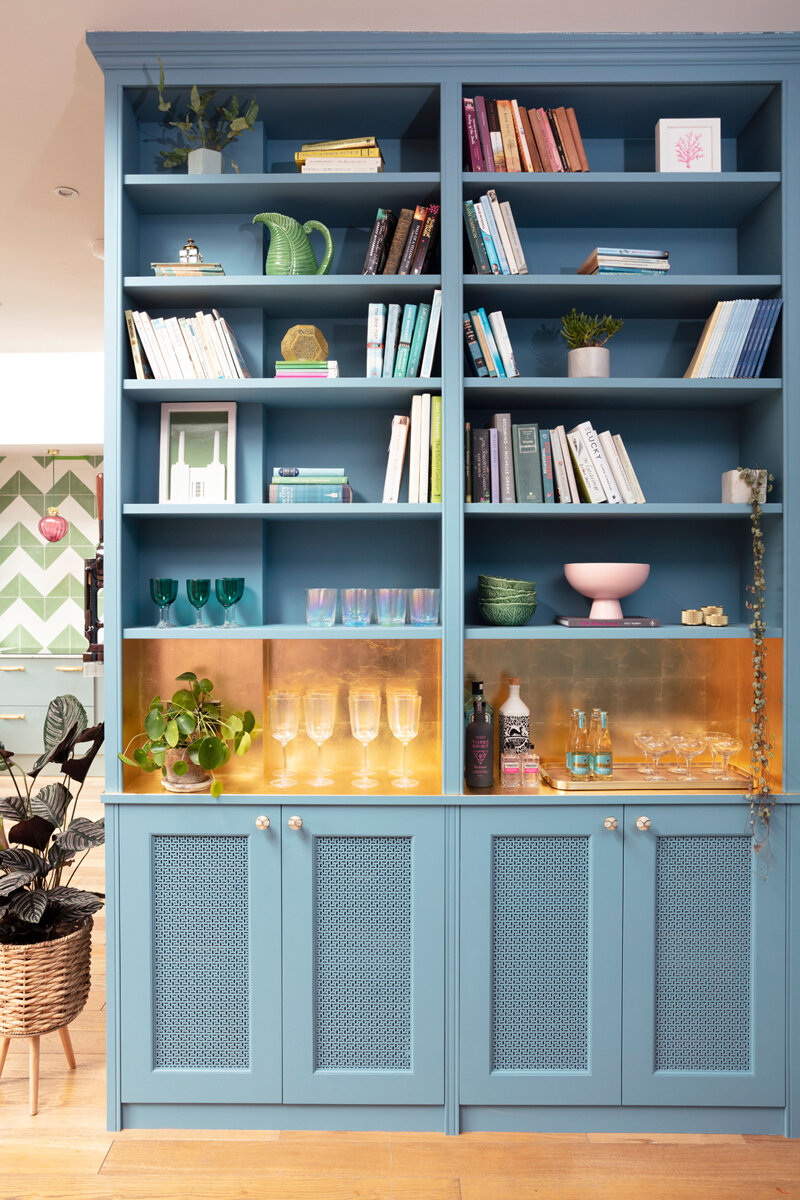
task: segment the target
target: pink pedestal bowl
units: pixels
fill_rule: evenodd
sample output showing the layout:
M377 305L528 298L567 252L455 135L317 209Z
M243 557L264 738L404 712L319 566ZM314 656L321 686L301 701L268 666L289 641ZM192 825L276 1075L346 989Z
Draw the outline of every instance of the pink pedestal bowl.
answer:
M623 615L619 600L631 594L643 585L650 573L650 564L636 563L571 563L564 565L564 573L567 580L576 591L594 601L589 615L590 619L620 619Z

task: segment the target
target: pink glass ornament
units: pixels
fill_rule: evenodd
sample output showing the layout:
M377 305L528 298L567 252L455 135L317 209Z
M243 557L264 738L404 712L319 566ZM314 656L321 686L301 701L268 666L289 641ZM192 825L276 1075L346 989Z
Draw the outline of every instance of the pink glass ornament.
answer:
M39 531L46 540L52 543L60 541L66 534L69 528L67 519L60 515L56 507L48 508L47 516L41 518L38 524Z

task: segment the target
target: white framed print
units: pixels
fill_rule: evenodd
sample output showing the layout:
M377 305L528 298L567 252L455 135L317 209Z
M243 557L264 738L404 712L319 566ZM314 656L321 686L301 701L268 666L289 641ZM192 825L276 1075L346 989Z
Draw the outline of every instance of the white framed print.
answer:
M161 404L159 503L191 504L235 503L236 493L235 465L236 459L236 404L232 402L213 402L185 403L165 403Z
M655 138L655 160L657 172L721 172L721 126L719 117L705 118L662 118L656 123Z

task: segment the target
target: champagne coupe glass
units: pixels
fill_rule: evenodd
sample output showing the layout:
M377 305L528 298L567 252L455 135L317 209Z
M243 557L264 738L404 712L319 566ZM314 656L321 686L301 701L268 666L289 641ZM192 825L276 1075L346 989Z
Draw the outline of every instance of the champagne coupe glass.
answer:
M286 745L297 736L299 723L300 707L300 695L296 691L272 690L268 694L268 702L271 736L281 744L283 760L281 773L270 781L272 786L284 788L293 785L297 780L296 774L287 772Z
M366 789L377 786L378 780L368 774L367 763L367 745L376 738L379 730L381 701L381 695L378 689L352 689L349 693L349 711L352 736L363 745L363 765L361 773L353 778L353 784L359 788Z
M676 767L671 769L685 781L699 780L700 776L692 774L692 761L706 749L707 745L705 738L698 734L687 732L680 732L671 736L671 742L674 749L686 760L686 768L679 771Z
M719 751L717 745L717 739L721 737L724 739L725 735L721 734L717 731L707 731L703 734L709 750L711 754L711 765L705 769L705 774L715 777L721 776L723 769L721 763L716 762Z
M159 620L156 628L162 629L174 627L169 618L169 609L172 603L177 599L178 589L178 581L172 579L150 578L150 593L153 603L159 607Z
M393 780L393 787L408 788L418 786L418 780L408 777L407 768L407 748L410 741L418 735L421 697L418 693L394 691L388 694L387 699L388 716L391 732L401 743L403 748L402 759L402 773L400 777Z
M235 606L242 599L245 581L243 577L227 577L215 580L215 592L217 600L225 610L225 616L223 628L236 628L240 627L235 618Z
M191 627L196 629L203 628L210 628L210 624L203 619L203 610L210 597L210 579L186 579L187 596L191 605L196 609L197 613L196 619Z
M328 786L334 780L331 771L323 771L322 762L322 746L332 735L333 731L336 702L336 692L328 690L315 690L305 693L303 700L306 731L308 736L318 747L317 774L310 780L311 786L320 787Z
M718 781L741 783L741 776L729 771L729 761L732 756L740 751L743 744L742 740L732 735L720 734L717 737L717 749L723 760L722 773L717 776Z
M654 782L668 781L668 776L660 772L660 759L673 748L670 735L653 731L651 732L642 732L639 736L643 738L641 745L647 755L653 758L654 766L647 779Z
M638 772L648 777L652 777L654 768L650 766L648 760L650 756L650 752L648 742L651 736L655 736L654 731L648 730L637 730L632 735L634 744L643 751L645 758L644 763L637 767Z

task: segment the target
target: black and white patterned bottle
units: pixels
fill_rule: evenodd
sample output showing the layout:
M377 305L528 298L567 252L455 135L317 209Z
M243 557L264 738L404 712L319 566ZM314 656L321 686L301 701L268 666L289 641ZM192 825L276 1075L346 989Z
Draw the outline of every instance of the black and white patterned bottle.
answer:
M520 697L520 680L512 677L509 681L509 696L499 708L498 745L499 754L506 752L515 752L520 753L527 749L530 741L530 710Z

